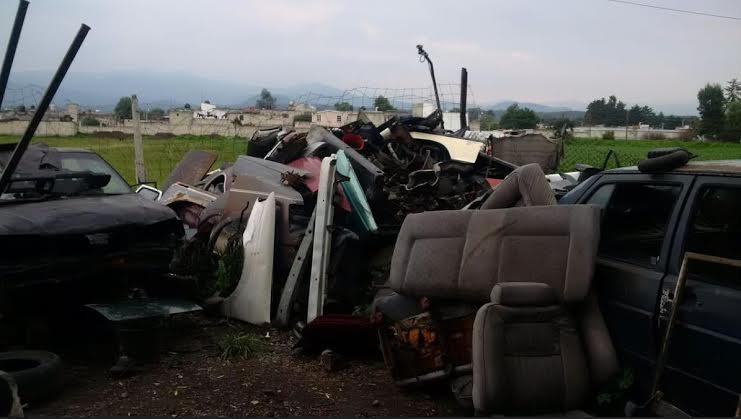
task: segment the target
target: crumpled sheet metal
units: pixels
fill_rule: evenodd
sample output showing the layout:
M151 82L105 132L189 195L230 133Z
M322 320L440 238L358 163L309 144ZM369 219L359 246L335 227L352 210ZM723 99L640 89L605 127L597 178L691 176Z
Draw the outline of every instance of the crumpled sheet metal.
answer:
M358 177L360 183L368 200L372 202L375 196L383 187L384 172L365 157L349 145L345 143L323 127L315 125L311 127L306 139L309 144L320 142L324 142L329 144L338 150L343 150L350 161Z
M169 205L178 202L186 202L198 205L205 208L215 200L219 196L217 195L189 185L181 182L174 182L168 189L163 192L162 196L158 201L164 205Z

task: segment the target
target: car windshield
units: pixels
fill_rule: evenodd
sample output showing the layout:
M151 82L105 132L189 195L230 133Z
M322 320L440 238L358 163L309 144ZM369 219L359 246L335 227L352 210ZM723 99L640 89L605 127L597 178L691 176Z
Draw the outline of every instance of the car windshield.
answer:
M119 194L131 192L131 189L124 179L104 160L98 154L82 152L64 152L60 154L60 158L62 169L77 172L83 172L87 171L97 173L110 175L110 180L105 186L101 188L104 194Z
M79 151L81 152L58 152L53 158L43 162L44 168L36 172L26 170L23 174L15 177L8 191L0 196L0 201L13 201L46 197L75 195L82 194L101 194L110 195L132 193L131 189L124 179L108 163L95 153Z

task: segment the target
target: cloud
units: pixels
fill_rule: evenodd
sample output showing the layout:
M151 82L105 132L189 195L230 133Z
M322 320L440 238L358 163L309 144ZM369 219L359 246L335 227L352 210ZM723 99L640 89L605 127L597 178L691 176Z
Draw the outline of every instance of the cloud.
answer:
M381 29L374 25L368 22L363 22L360 26L364 34L369 41L374 42L381 40L381 33L382 35Z
M253 14L260 20L262 20L279 30L283 30L289 28L302 30L313 25L319 26L330 22L341 14L344 8L344 3L334 0L299 1L293 0L272 0L270 1L257 1L251 4L247 12Z

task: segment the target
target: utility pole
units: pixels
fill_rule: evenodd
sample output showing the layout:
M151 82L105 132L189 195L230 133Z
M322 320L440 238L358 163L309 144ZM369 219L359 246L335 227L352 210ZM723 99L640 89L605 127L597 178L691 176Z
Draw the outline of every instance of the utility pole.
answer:
M136 95L132 95L131 98L132 114L132 118L134 139L135 163L136 183L144 183L146 180L146 174L143 153L143 148L140 124L138 109L138 100Z

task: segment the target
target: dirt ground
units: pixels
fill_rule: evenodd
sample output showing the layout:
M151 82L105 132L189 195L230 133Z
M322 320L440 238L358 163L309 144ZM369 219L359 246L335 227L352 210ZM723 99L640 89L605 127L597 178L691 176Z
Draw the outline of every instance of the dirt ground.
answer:
M63 392L55 399L40 405L26 407L28 415L68 415L79 416L102 415L153 415L282 416L305 415L330 416L438 416L464 415L468 413L458 407L447 387L404 391L396 387L380 359L348 359L345 368L329 373L322 366L318 357L299 354L292 350L296 340L291 332L257 328L200 315L180 319L171 328L159 363L146 366L144 371L126 379L114 379L107 373L111 363L74 360L75 356L62 354L67 378ZM233 358L224 361L215 342L218 337L235 329L257 334L267 343L266 351L249 359Z

